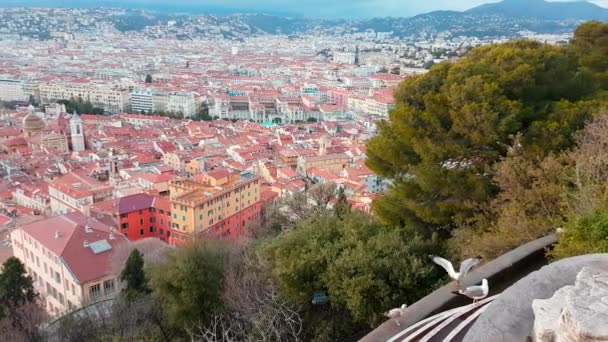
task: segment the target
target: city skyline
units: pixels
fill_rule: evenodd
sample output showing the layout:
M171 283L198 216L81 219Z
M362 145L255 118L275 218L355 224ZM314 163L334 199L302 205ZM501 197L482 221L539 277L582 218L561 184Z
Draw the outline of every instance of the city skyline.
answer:
M164 0L128 0L124 1L112 0L103 0L92 3L84 0L62 0L58 1L38 0L6 0L3 6L71 7L111 7L144 9L173 12L205 13L222 14L247 13L265 13L277 15L328 18L341 18L345 19L360 18L383 17L389 16L396 17L407 17L429 12L441 10L448 10L463 11L487 3L495 3L500 1L492 0L460 0L456 1L444 0L434 0L404 4L401 0L363 0L326 2L318 0L311 0L295 3L285 0L272 0L261 3L251 0L215 0L207 1L203 4L192 0L179 0L168 2ZM586 1L608 8L608 0ZM570 0L554 0L553 2L574 2Z

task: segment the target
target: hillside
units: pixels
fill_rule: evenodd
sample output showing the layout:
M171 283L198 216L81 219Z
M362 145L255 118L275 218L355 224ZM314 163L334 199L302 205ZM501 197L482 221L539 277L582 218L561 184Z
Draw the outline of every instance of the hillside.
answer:
M584 1L568 2L549 2L542 0L505 0L498 3L485 4L471 9L465 12L466 14L481 15L500 15L512 18L533 18L547 20L589 20L593 19L598 20L608 20L608 9L599 6L589 2Z

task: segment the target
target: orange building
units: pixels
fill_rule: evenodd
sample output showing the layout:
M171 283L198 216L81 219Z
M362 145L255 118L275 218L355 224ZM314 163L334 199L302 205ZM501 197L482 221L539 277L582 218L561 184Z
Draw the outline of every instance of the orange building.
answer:
M243 234L248 226L255 220L259 218L262 208L261 193L260 189L261 179L253 174L246 172L241 173L222 168L198 175L192 180L186 179L172 181L169 185L171 197L171 236L169 240L170 244L178 244L188 240L192 236L199 234L210 234L227 238L234 238Z

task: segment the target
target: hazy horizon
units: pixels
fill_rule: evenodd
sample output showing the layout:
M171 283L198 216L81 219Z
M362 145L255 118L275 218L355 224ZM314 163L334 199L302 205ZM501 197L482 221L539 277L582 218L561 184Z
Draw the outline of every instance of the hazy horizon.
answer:
M266 13L278 15L330 18L365 18L390 16L397 17L406 17L437 10L455 10L462 11L486 3L499 2L495 0L430 0L422 2L408 2L404 4L403 0L338 0L331 2L323 0L308 0L295 3L289 0L269 0L262 3L255 0L213 0L201 2L194 0L101 0L93 2L86 0L3 0L1 7L25 6L30 7L65 7L72 8L111 7L155 10L160 11L221 14L244 13ZM604 7L608 7L608 0L596 0L591 2Z

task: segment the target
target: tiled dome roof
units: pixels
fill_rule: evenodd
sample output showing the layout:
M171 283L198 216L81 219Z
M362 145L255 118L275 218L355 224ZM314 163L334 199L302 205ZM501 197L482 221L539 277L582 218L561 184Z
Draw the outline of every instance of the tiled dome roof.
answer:
M23 118L23 129L27 132L35 132L40 131L45 128L45 124L44 120L33 112L31 112Z

